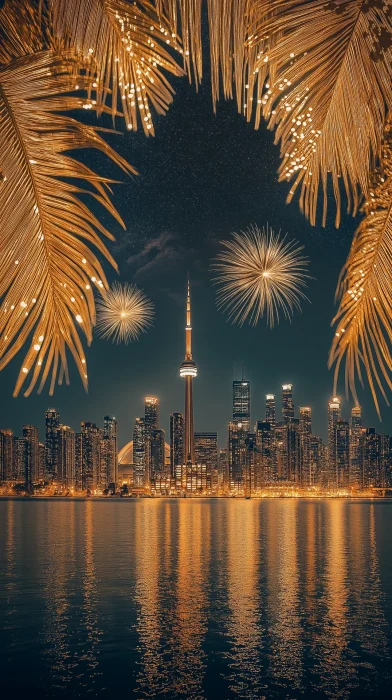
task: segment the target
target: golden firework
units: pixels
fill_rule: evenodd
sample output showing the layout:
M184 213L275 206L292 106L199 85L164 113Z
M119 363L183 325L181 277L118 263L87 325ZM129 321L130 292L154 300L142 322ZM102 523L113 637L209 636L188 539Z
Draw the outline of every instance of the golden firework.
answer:
M154 314L154 307L151 301L136 286L126 284L122 285L116 282L97 303L98 319L97 328L102 338L112 338L115 343L127 343L138 338L141 332L145 331L151 326Z
M223 250L219 253L213 266L216 273L214 281L218 286L217 301L218 307L228 312L229 318L241 325L247 320L255 326L261 317L266 316L270 328L279 320L279 311L289 320L295 309L300 311L300 299L307 299L302 290L306 285L305 279L310 276L306 273L308 259L300 254L304 246L298 246L296 241L287 241L267 226L261 230L256 226L251 226L245 232L235 233L230 241L222 241Z

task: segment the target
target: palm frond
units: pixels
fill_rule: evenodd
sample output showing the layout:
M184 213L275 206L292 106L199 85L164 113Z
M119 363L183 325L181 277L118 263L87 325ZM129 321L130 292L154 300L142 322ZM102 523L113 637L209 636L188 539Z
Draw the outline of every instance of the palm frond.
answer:
M279 171L281 180L294 181L288 197L289 202L299 187L301 208L313 225L316 220L316 210L320 198L323 209L323 226L326 222L328 184L331 180L337 207L336 225L339 225L342 189L346 192L348 209L356 213L363 194L369 196L368 171L372 170L379 154L386 115L392 108L392 10L390 4L367 0L260 0L266 11L263 15L263 25L259 29L271 43L270 49L259 57L258 67L268 64L270 72L263 96L254 103L257 110L262 108L271 128L276 128L276 141L281 143L282 164Z
M67 45L75 49L81 64L88 69L96 96L98 111L106 102L110 92L113 119L120 107L129 130L137 130L139 120L146 135L155 133L151 111L152 107L159 114L164 114L172 100L174 91L164 72L177 76L183 75L183 71L170 51L170 47L179 48L177 39L164 18L160 18L154 6L145 0L136 4L121 0L90 0L82 3L78 0L48 0L52 11L54 35Z
M209 38L212 94L214 112L222 90L224 99L236 99L238 110L252 115L252 100L260 98L266 72L266 66L257 67L259 53L266 47L266 39L253 29L263 24L263 18L268 9L263 6L260 11L259 0L208 0L207 6L208 10ZM181 35L183 48L184 68L197 87L202 80L202 0L156 0L156 4L161 16L167 17L173 32Z
M51 372L50 394L57 378L68 380L66 349L73 355L83 382L87 387L87 373L83 347L79 334L81 330L90 343L95 319L95 307L92 287L105 288L105 275L93 248L115 265L99 235L111 236L79 198L79 194L90 190L97 201L122 224L108 196L110 180L101 176L65 153L73 149L94 147L106 154L125 171L131 170L126 163L98 134L96 130L58 112L64 112L81 106L81 99L61 96L74 87L71 65L46 51L14 61L0 70L0 160L3 176L0 186L0 233L1 239L0 296L0 370L8 363L26 342L29 346L15 388L16 396L26 380L30 380L25 395L29 394L40 379L40 390ZM81 186L83 180L88 189Z
M45 27L41 24L37 4L32 0L6 0L3 7L0 10L0 64L6 64L16 58L41 51L44 47L47 36Z
M368 200L364 208L366 214L357 231L345 266L342 272L337 292L340 299L339 309L333 322L337 323L335 337L330 351L329 366L335 365L335 387L341 365L345 364L346 389L351 391L357 403L356 376L362 382L362 367L365 371L379 416L380 410L377 396L379 391L388 404L386 389L392 390L392 356L391 352L392 334L392 141L391 123L389 124L382 150L383 160L383 170L375 175L375 181Z

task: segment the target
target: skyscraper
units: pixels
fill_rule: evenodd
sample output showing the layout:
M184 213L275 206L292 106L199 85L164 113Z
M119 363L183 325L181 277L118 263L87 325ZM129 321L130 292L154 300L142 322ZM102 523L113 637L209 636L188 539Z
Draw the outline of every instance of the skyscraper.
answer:
M25 482L28 489L32 488L33 484L38 483L40 479L39 468L39 448L38 427L31 425L25 425L23 428L23 437L26 441Z
M151 431L151 464L150 479L152 479L163 475L165 470L165 434L164 430L158 428Z
M287 424L290 419L294 418L294 410L293 395L292 391L293 385L291 384L282 384L282 417L283 423Z
M336 474L337 466L336 441L335 428L336 421L340 419L340 399L337 397L333 397L328 404L328 472L327 481L330 485L335 486L337 481L337 472Z
M143 487L145 484L145 446L144 423L144 418L140 417L135 420L133 435L133 453L134 475L134 485L139 488Z
M100 481L100 445L102 433L95 423L89 422L81 422L82 444L82 489L92 491L96 489Z
M301 406L300 409L299 425L300 445L300 481L301 485L307 487L312 485L312 478L310 462L311 456L312 419L312 412L310 407L306 406Z
M238 492L244 490L246 469L247 449L247 433L242 424L233 421L229 424L228 447L229 487L230 491Z
M46 412L45 428L46 428L45 442L46 456L46 470L48 479L52 481L56 481L57 477L58 464L57 463L58 459L57 452L57 430L60 424L60 417L58 411L54 408L48 408Z
M185 356L180 368L180 376L185 378L185 435L184 454L186 463L194 464L194 430L193 407L193 380L197 375L197 367L192 356L192 340L191 309L190 281L188 277L187 288L186 311L185 344Z
M286 426L285 439L285 459L287 462L286 470L288 480L299 485L300 481L300 442L299 423L299 419L289 418Z
M257 450L255 464L255 487L260 488L264 485L272 482L276 480L277 476L274 469L273 454L272 450L273 442L273 432L269 421L257 421L256 426L256 448Z
M218 468L218 438L216 432L195 432L195 460L197 464L206 465L207 475L207 488L211 490L213 479L215 476L215 482L217 487L218 476L217 472Z
M361 452L360 445L362 425L362 412L360 406L355 406L351 409L350 428L350 462L349 466L350 470L350 486L360 488L362 483L362 473Z
M265 414L265 418L266 422L270 424L270 427L272 431L275 429L276 421L276 408L275 395L271 394L266 394Z
M172 413L170 416L170 454L171 476L174 479L176 475L176 467L184 464L184 417L182 413Z
M144 416L145 428L147 432L151 430L159 428L159 402L158 398L154 397L145 397L145 414Z
M101 462L103 469L103 479L106 485L105 488L117 484L118 460L118 431L116 417L105 416L104 421L103 438L101 442Z
M57 463L58 467L57 474L57 481L66 491L75 489L75 432L68 426L60 425L57 429L57 445L58 449L57 454Z
M151 452L152 448L151 442L153 431L159 429L159 400L155 397L145 397L145 404L144 427L144 486L149 487L153 469Z
M250 427L250 382L242 376L242 380L233 380L233 422L236 423L241 424L244 430L249 431Z
M15 479L14 468L14 460L13 456L14 448L14 435L10 429L4 429L0 431L0 481L9 481Z
M349 485L349 426L348 422L342 419L337 419L334 424L335 442L336 475L336 481L334 486L338 488L347 488Z

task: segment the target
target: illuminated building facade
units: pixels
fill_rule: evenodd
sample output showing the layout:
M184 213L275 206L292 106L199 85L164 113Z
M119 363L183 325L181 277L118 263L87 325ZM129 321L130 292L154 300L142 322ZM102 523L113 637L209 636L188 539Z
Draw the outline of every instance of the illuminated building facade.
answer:
M57 431L60 425L60 417L58 411L54 408L48 408L46 412L45 421L45 440L46 462L46 477L52 481L57 481L58 463L58 435Z
M349 422L342 419L337 419L334 425L336 465L336 483L331 485L339 489L340 488L347 488L349 484Z
M271 431L274 431L276 423L276 403L274 394L266 394L265 409L265 419L270 425Z
M293 384L282 384L282 419L284 424L287 424L290 420L294 418L293 388Z
M255 474L254 480L256 488L260 488L267 483L275 482L277 475L274 468L275 466L273 458L273 430L269 421L257 421L256 426L256 451Z
M101 474L100 481L103 488L113 488L118 479L118 427L115 417L105 416L104 421L103 436L100 447L101 453Z
M14 460L14 436L12 431L8 429L4 429L0 431L0 480L5 481L10 481L15 479Z
M156 479L159 475L163 475L165 471L165 434L164 430L158 428L151 431L150 442L151 446L150 465L151 463L150 479Z
M349 458L350 480L350 485L360 489L362 483L362 472L361 449L362 414L361 406L355 406L351 409L350 424L350 454Z
M312 412L310 406L300 406L299 428L300 448L300 482L301 486L312 486L314 481L311 468L311 456L310 452L311 448L312 428Z
M57 454L56 458L57 462L57 481L66 491L75 489L75 433L69 426L61 425L57 428Z
M228 440L229 491L234 492L241 492L244 488L244 480L246 467L247 451L247 437L248 433L241 423L233 422L229 423Z
M23 437L26 443L25 462L25 482L28 489L32 489L33 485L39 483L40 479L39 445L38 428L32 425L25 425L23 428Z
M250 382L243 378L240 380L233 380L233 423L241 424L243 430L249 431L250 427Z
M184 415L178 412L170 414L170 461L171 477L175 479L176 467L184 464L185 460L184 451Z
M206 465L207 475L207 489L214 487L215 491L217 489L218 481L218 437L216 432L196 432L194 437L195 443L195 459L196 463Z
M335 427L337 421L341 418L340 407L340 399L337 397L333 397L328 404L328 473L326 476L326 481L325 485L335 486L337 481L337 464L336 441Z
M145 447L144 418L138 417L135 421L133 433L133 453L134 475L134 485L139 488L144 487L146 482L145 457Z
M89 422L81 422L82 444L82 489L88 491L93 491L100 486L100 444L102 436L102 432L95 423Z

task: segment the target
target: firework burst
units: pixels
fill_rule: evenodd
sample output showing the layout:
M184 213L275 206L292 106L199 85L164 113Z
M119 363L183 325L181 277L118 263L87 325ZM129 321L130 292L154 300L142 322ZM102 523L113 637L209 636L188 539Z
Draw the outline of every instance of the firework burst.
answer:
M98 318L97 329L102 338L112 338L114 342L119 343L124 342L125 344L138 338L141 332L145 332L151 324L154 314L154 306L141 290L134 286L115 282L102 299L97 302Z
M230 319L242 325L247 320L255 326L261 317L266 316L270 327L279 322L279 312L283 312L284 316L289 320L295 310L300 310L300 301L307 298L302 290L306 285L308 259L300 254L304 246L298 246L296 241L286 241L286 237L276 234L268 226L261 230L256 226L251 226L244 232L234 233L231 240L221 242L223 249L218 255L212 267L215 272L214 283L218 286L217 299L218 308L227 311Z

